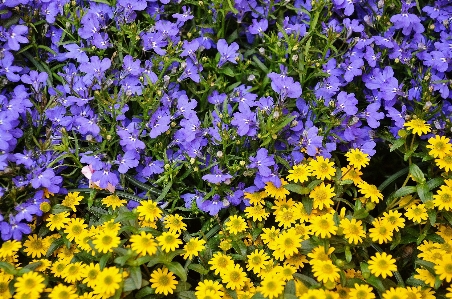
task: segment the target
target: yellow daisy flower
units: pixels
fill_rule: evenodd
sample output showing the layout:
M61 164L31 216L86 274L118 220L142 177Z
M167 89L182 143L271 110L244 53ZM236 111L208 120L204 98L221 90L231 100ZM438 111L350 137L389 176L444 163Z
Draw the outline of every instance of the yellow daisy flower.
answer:
M377 218L371 223L374 227L369 229L369 235L372 240L372 241L377 242L380 244L382 244L392 240L393 233L392 226L387 220Z
M68 219L69 213L70 212L60 212L62 213L54 214L50 214L46 220L47 222L46 226L52 231L62 229L69 221L69 217Z
M95 263L91 262L90 264L85 266L82 272L84 273L82 275L83 279L83 283L87 284L87 286L92 288L96 285L97 281L97 279L101 271L99 263Z
M71 218L68 222L64 231L67 235L68 236L66 236L69 241L73 241L76 237L82 234L88 226L89 225L85 224L83 219L77 218Z
M117 233L112 233L108 231L103 231L96 235L93 241L93 244L95 248L98 252L104 253L113 252L113 248L118 247L121 241L119 237L115 234Z
M310 161L309 166L309 170L311 171L312 175L321 180L330 179L335 175L336 171L336 170L334 166L334 162L330 162L329 158L324 158L323 156L319 156L314 161L314 159Z
M149 221L153 221L159 219L162 215L162 211L157 205L157 203L151 200L146 200L148 201L140 201L141 205L137 207L137 211L140 217L142 217L146 220Z
M174 233L179 234L183 231L186 230L187 225L182 221L183 217L177 214L173 214L175 215L169 215L164 218L164 227L169 230L169 231Z
M220 252L216 252L209 262L207 263L211 265L209 269L214 270L215 274L219 274L225 271L234 265L233 261L231 257Z
M253 192L255 193L244 192L244 197L249 200L250 204L253 205L264 205L264 198L268 197L267 196L267 193L264 191L260 192Z
M343 218L340 223L340 226L343 230L344 237L346 238L348 242L355 245L362 242L366 235L366 234L362 225L362 221L360 220Z
M355 168L350 165L346 166L348 167L342 167L341 170L342 176L341 180L352 180L355 185L357 185L361 183L362 181L361 177L362 173L361 171Z
M281 256L276 257L280 260L283 260L285 256L286 258L291 256L298 252L299 248L301 248L301 236L296 234L291 230L288 230L279 235L277 239L274 241L275 245L271 247L276 249L274 254L275 258L276 256L277 251L283 255Z
M368 154L364 153L359 149L350 149L345 155L350 165L359 170L362 168L366 167L369 163L370 159Z
M292 169L288 171L290 174L286 177L288 181L292 181L296 183L298 182L302 183L306 181L308 181L309 177L311 174L311 172L308 165L304 164L300 164L298 165L294 165Z
M334 202L333 202L332 198L336 195L334 192L334 188L333 188L330 183L325 185L323 181L321 184L317 186L310 192L309 197L313 199L313 208L318 209L328 208L332 206Z
M15 283L14 284L15 289L16 287L16 292L19 294L24 294L37 295L44 291L45 286L44 281L45 281L44 277L36 272L30 271L17 278Z
M441 280L445 280L446 282L450 282L452 279L452 257L451 255L447 255L443 257L441 261L438 261L434 267L435 272L439 277Z
M76 263L71 263L66 266L65 269L61 275L67 283L74 283L78 281L82 280L84 271L85 265L80 262L74 262Z
M78 295L76 293L76 288L73 286L67 286L60 283L61 284L56 285L51 291L48 296L49 299L78 299Z
M3 243L0 249L0 258L4 258L14 256L19 250L22 246L21 242L14 240L10 240Z
M51 271L55 277L62 277L62 276L67 265L67 261L65 260L56 260L58 261L54 261L52 267L51 266Z
M299 252L296 253L284 261L284 265L289 265L294 267L297 269L303 268L304 267L304 263L308 263L308 261L305 255L304 255Z
M197 298L200 298L208 292L212 299L215 298L222 298L224 293L222 292L223 286L219 282L211 280L204 280L200 282L199 281L198 285L195 290L195 294Z
M405 216L410 220L411 220L416 223L420 223L428 219L427 209L426 209L424 204L420 204L416 205L412 205L410 208L409 207L405 213Z
M133 235L130 237L131 247L132 250L141 255L147 255L145 254L151 255L155 254L157 251L157 244L152 234L149 234L143 231L138 235Z
M372 299L376 298L375 294L372 292L373 290L369 285L365 284L360 285L355 283L353 288L350 289L350 294L349 292L350 299Z
M42 257L40 256L45 256L48 249L44 244L44 243L43 239L34 234L35 235L30 235L28 236L28 240L24 242L24 247L25 247L24 251L27 255L32 257L33 258L37 257L38 258Z
M377 203L382 199L383 199L383 195L382 194L375 185L369 184L366 182L362 181L358 186L360 193L363 194L364 197L371 200L372 202Z
M271 276L267 276L261 281L261 285L262 286L258 287L258 291L266 298L273 299L273 298L277 298L283 293L285 284L285 281L279 278L280 277Z
M163 251L168 252L175 251L179 246L183 242L179 239L179 235L174 233L168 232L163 232L162 235L161 235L156 238Z
M151 287L155 289L155 293L158 294L164 294L165 296L169 294L173 294L174 290L176 289L176 285L178 284L177 280L175 280L175 277L172 272L171 272L165 267L162 269L157 269L152 272L150 282L152 283Z
M270 228L263 228L262 232L260 236L262 240L265 244L269 244L271 242L275 241L278 237L280 233L280 230L273 226Z
M120 273L118 268L114 267L105 268L98 274L95 285L92 287L95 294L99 294L104 298L108 298L115 294L115 293L120 287L123 280L123 275Z
M241 266L236 264L230 267L224 271L220 273L223 283L225 283L227 288L234 290L240 289L245 285L246 279L246 274L243 270Z
M265 187L265 191L269 197L270 196L271 196L276 199L281 199L286 198L286 194L287 196L290 192L286 189L283 186L288 184L285 180L281 178L281 185L280 187L276 187L272 182L267 182Z
M185 259L190 259L194 257L194 256L198 256L199 252L203 251L205 249L205 245L206 241L202 239L195 238L191 238L185 245L183 249L184 252L183 257Z
M428 143L429 143L426 147L430 149L429 154L431 156L435 158L442 158L446 155L449 155L452 151L452 144L450 143L450 139L445 137L446 136L440 136L436 135L435 137L432 137L428 139Z
M110 207L114 210L117 208L124 206L127 202L128 201L120 199L117 195L113 194L102 199L102 204L108 207Z
M431 131L430 125L425 122L424 120L420 119L414 119L405 123L404 126L411 130L412 130L413 134L416 134L420 136L428 133Z
M265 266L269 264L270 263L269 261L270 257L262 250L255 249L253 252L247 255L247 263L246 267L248 270L252 270L255 274L259 274L261 270L265 268Z
M247 225L244 218L240 216L234 215L230 217L228 222L226 222L226 230L232 234L237 234L243 232L247 229Z
M435 162L437 166L441 169L444 169L444 171L450 171L452 168L452 154L447 154L440 158L435 159Z
M13 277L12 275L7 275L4 274L0 275L0 298L4 299L8 299L12 297L12 296L9 289L9 284Z
M246 207L244 211L247 218L252 218L253 222L266 220L270 214L267 212L266 211L264 207L260 205L254 205Z
M388 212L384 212L383 215L383 219L388 221L392 226L392 229L396 231L399 231L399 229L405 227L405 219L403 218L401 213L396 210L391 210Z
M327 283L328 281L333 282L337 281L340 277L339 273L340 269L336 266L334 265L332 261L328 259L328 260L323 261L321 260L313 261L312 266L313 273L316 278L319 282Z
M388 254L384 252L382 253L377 252L368 262L370 272L376 276L380 276L384 279L388 276L393 276L392 272L397 270L397 268L395 264L396 260L392 258L392 255L388 255Z
M393 288L391 288L383 293L383 299L403 299L408 298L406 293L406 289L401 287L395 288L391 287ZM415 296L414 298L416 298Z
M414 275L414 278L422 281L427 285L434 287L435 285L436 280L436 276L429 271L425 269L419 268L416 269L417 274Z
M329 238L333 235L336 235L338 228L335 224L334 220L333 219L333 214L325 214L325 215L314 217L312 218L310 227L313 234L322 238Z
M79 196L80 192L70 192L72 193L68 193L65 198L62 202L61 204L64 206L71 208L73 212L76 212L76 206L79 205L80 202L83 198L83 196Z
M433 195L433 202L436 207L441 210L445 210L448 211L452 210L452 188L443 185L439 188L441 189L437 191L437 194Z
M298 210L294 207L289 209L285 208L282 208L276 211L275 212L275 220L278 224L278 226L283 226L284 228L288 228L292 226L300 217L301 216Z

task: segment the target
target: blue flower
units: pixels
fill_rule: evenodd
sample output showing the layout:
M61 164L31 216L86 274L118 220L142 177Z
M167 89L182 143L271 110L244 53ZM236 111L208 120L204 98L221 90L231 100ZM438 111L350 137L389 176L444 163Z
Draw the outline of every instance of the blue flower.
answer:
M280 95L280 101L284 101L287 98L293 98L295 99L301 96L302 92L301 84L299 82L295 82L293 78L289 77L284 74L278 74L273 72L269 74L268 73L268 77L272 79L271 86L274 91Z
M23 223L17 220L14 216L10 215L9 220L9 222L5 222L5 221L0 223L0 227L1 237L4 241L9 240L12 238L18 241L22 240L22 235L25 234L30 234L31 232L31 228L25 223Z
M119 168L118 169L119 173L125 173L130 169L135 167L139 165L139 160L138 162L139 156L135 150L129 150L123 156L119 155L118 154L117 160L117 164L119 164Z
M272 172L269 167L275 165L275 162L272 154L270 157L268 154L268 150L264 148L260 148L257 152L255 157L251 156L249 159L251 163L247 166L253 168L257 168L260 175L261 175L265 177L270 176Z
M262 36L264 31L266 31L268 27L268 23L267 19L263 19L259 21L258 21L255 19L252 20L252 25L249 26L248 29L251 34Z
M7 43L10 49L16 51L20 49L20 44L23 43L28 43L28 39L27 39L26 35L28 35L28 27L24 25L12 25L10 29L7 35L6 34Z
M237 64L238 53L239 45L235 42L233 42L229 47L225 39L219 39L217 43L217 49L221 56L217 66L219 68L222 66L228 61L232 63Z
M223 174L223 173L216 164L212 169L212 173L210 174L205 175L201 178L205 181L215 184L217 184L228 181L228 180L232 179L232 176L229 174Z

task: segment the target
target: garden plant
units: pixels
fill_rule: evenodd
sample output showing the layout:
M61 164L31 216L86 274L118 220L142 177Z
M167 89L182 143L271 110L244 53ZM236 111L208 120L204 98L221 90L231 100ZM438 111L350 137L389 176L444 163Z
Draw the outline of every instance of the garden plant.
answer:
M452 298L452 80L452 0L369 0L0 0L0 298L27 298L74 299L78 298L289 299L406 299Z

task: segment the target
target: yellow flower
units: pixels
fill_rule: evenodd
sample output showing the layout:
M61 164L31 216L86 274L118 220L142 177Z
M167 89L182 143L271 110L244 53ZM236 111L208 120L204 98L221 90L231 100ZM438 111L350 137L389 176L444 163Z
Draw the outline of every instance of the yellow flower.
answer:
M334 166L334 162L330 162L330 161L327 157L326 159L322 156L318 156L316 160L311 160L309 164L309 169L312 173L312 175L321 180L330 179L335 175L336 171L335 167Z
M253 222L260 221L262 221L268 218L269 214L262 205L254 205L252 206L246 207L244 211L247 218L252 218Z
M51 231L56 230L62 229L66 224L69 220L68 215L69 217L69 212L61 212L63 213L54 214L50 214L48 218L46 220L48 223L46 225Z
M56 285L49 294L48 297L50 299L78 299L78 295L76 293L76 288L73 286L67 286L60 283L61 284Z
M215 274L219 274L225 271L234 265L232 258L220 252L216 252L209 262L207 263L211 265L210 269L215 271Z
M363 181L358 185L358 186L360 193L363 194L364 197L371 200L372 202L377 203L382 199L383 199L383 195L381 193L375 185L369 184Z
M230 217L228 222L226 222L226 229L232 234L237 234L243 232L247 229L247 225L244 218L240 216L234 215Z
M308 261L305 255L304 255L299 252L293 255L285 260L284 263L284 265L289 265L294 267L297 269L302 268L304 267L304 263L308 263Z
M294 233L293 230L288 230L279 235L278 237L275 241L275 246L272 246L272 248L275 248L274 256L280 260L281 260L285 257L289 257L293 255L298 252L298 251L301 246L301 236ZM283 254L281 255L276 256L277 252L278 253Z
M433 196L433 202L436 207L438 207L438 209L442 209L448 211L452 210L452 189L451 187L442 185L444 186L441 186L436 195Z
M429 271L425 269L419 268L416 269L417 274L413 276L415 277L414 278L422 281L427 285L434 287L436 280L436 276Z
M370 159L368 154L364 153L359 149L351 149L344 155L347 157L347 161L355 168L359 170L362 168L366 167L369 163Z
M0 249L0 258L4 258L14 256L22 246L21 242L14 240L10 240L3 243Z
M99 229L96 233L96 234L100 231L116 234L118 233L121 227L121 225L119 222L115 222L114 218L110 220L105 222L100 226L99 226L95 229Z
M431 130L430 125L425 122L424 120L420 119L414 119L405 123L404 126L411 130L414 134L418 134L419 136L429 133Z
M56 260L58 261L54 261L52 266L51 271L55 277L62 277L63 274L67 264L68 263L64 260Z
M263 205L264 203L264 198L267 197L267 193L264 191L260 192L253 192L255 193L244 192L244 197L249 200L250 204L253 205Z
M392 226L392 229L399 231L399 229L404 227L405 225L405 219L403 218L401 213L396 210L391 210L388 212L384 212L383 215L383 219L387 220Z
M12 297L12 296L9 289L9 284L13 277L12 275L5 274L1 274L0 277L0 298L4 299L8 299Z
M279 235L280 234L280 230L273 226L270 228L263 228L262 232L260 236L262 240L265 244L269 244L271 242L275 241Z
M452 168L452 153L444 155L442 158L439 158L435 159L435 162L438 167L445 170L446 171L450 171Z
M198 256L199 252L203 251L204 250L206 241L201 239L195 238L191 238L185 245L183 249L184 252L183 257L185 259L189 259L195 256Z
M186 229L187 225L182 221L183 217L177 214L173 214L175 215L169 215L165 217L164 221L164 225L166 229L173 233L179 234Z
M163 232L162 235L161 235L156 238L163 251L168 252L176 250L182 242L179 238L179 235L174 233L168 232Z
M341 168L342 176L341 180L352 180L355 185L359 185L362 181L361 177L362 173L361 171L355 168L350 165L346 166L348 167L343 167Z
M70 241L74 240L75 238L83 233L87 227L87 224L85 224L83 219L77 218L74 218L70 219L64 231L67 235L67 239Z
M97 262L96 264L92 262L83 269L83 283L87 284L87 286L92 288L96 285L98 277L101 271L100 266Z
M405 212L405 216L410 220L411 220L416 223L420 223L423 221L428 219L427 209L426 209L424 204L419 204L417 205L413 205Z
M322 238L329 238L333 235L336 235L338 228L335 224L334 220L333 219L333 214L325 214L325 215L314 217L312 218L310 227L313 234Z
M252 253L247 255L247 264L246 268L249 270L252 270L255 274L259 274L261 270L265 268L265 266L269 264L270 263L269 261L270 257L262 250L255 249Z
M287 177L286 176L287 180L292 181L296 183L298 182L302 183L306 181L308 181L310 174L311 176L311 172L309 169L308 165L304 164L300 164L298 165L294 165L292 169L288 171L290 173Z
M393 233L392 226L387 220L376 218L371 224L375 227L369 229L369 235L373 242L377 242L380 244L382 244L392 240Z
M360 243L366 235L361 220L352 219L350 220L346 218L343 218L340 223L340 226L343 230L344 237L348 240L349 243L356 244Z
M24 242L24 248L25 246L24 252L28 254L27 255L32 257L33 258L37 257L38 258L42 257L40 256L45 256L48 249L44 244L44 240L35 234L33 235L28 236L28 240Z
M309 197L313 199L313 208L319 209L328 208L332 206L334 202L333 202L332 198L336 195L334 192L334 187L333 189L330 183L326 185L322 182L321 184L317 186L310 192Z
M285 263L284 266L280 267L279 269L280 269L277 273L278 276L286 282L293 279L293 273L294 275L297 271L297 267L290 265L289 265Z
M283 292L284 291L285 281L276 276L267 276L261 281L261 285L262 286L258 287L258 291L266 298L267 298L271 299L279 297Z
M148 201L140 201L141 205L137 207L137 213L138 211L140 217L144 217L145 220L149 221L153 221L161 217L163 212L162 211L157 205L157 203L151 200L146 200Z
M165 267L162 269L157 269L152 272L150 282L152 283L151 287L155 289L155 293L158 294L164 294L165 296L169 294L173 294L174 290L175 290L178 283L175 279L175 277L172 272L171 272Z
M337 281L340 277L339 273L340 269L336 266L334 265L332 261L328 259L329 260L321 261L322 260L313 261L312 266L313 273L319 282L327 283L329 281L333 282Z
M278 226L284 226L284 228L288 228L292 226L300 217L301 216L298 210L293 207L291 208L282 208L276 211L275 212L275 220L278 224Z
M67 283L74 283L74 282L82 280L84 271L85 265L80 262L74 262L76 263L71 263L65 267L65 269L61 275Z
M450 143L450 139L445 137L446 136L440 136L436 135L435 137L432 137L428 139L428 143L429 143L426 147L430 149L429 154L431 156L435 158L442 158L446 155L449 155L452 151L452 144Z
M70 192L72 193L68 193L64 200L63 200L61 204L64 206L71 208L74 211L72 212L76 212L76 206L79 205L80 202L83 198L83 196L79 196L80 192Z
M365 284L359 285L355 283L354 288L351 288L349 293L350 299L371 299L376 298L375 294L372 292L372 288L369 286Z
M392 258L392 255L389 255L384 252L382 253L377 252L368 262L370 272L376 276L380 276L384 279L388 276L393 276L392 272L397 270L397 268L395 264L396 260Z
M290 192L286 189L285 190L284 185L288 184L285 180L281 178L281 185L280 187L276 187L272 182L267 182L265 187L265 191L269 197L270 195L276 199L281 199L286 198L286 194L287 196Z
M408 298L407 295L406 289L399 287L397 288L391 288L384 293L383 295L383 299L404 299ZM414 298L416 298L415 296Z
M142 231L140 235L132 235L130 238L131 245L131 249L137 253L143 255L147 255L145 254L151 255L155 254L157 251L157 244L152 234L149 234L143 231Z
M195 294L197 298L200 298L207 293L213 297L210 298L221 298L224 294L222 290L223 287L219 282L211 280L204 280L200 282L199 281L198 285L195 290Z
M107 231L102 231L94 238L93 243L95 247L96 250L102 253L104 253L113 252L113 248L118 247L121 241L119 237L114 233Z
M115 294L116 290L120 288L121 283L123 280L123 275L120 273L118 268L114 267L105 268L98 274L95 285L92 287L95 294L100 294L104 298L108 298Z
M444 258L440 261L438 261L434 267L435 272L439 277L441 280L445 280L446 282L450 282L452 279L452 257L451 255L447 255L442 257Z
M17 278L16 282L14 284L15 289L16 287L16 292L19 294L26 294L35 295L39 294L44 290L45 286L44 281L44 277L36 272L30 271Z
M124 205L128 201L120 199L117 195L113 194L102 199L102 204L108 207L110 207L114 210L119 207L125 206Z
M241 266L236 264L231 267L220 273L222 280L225 283L227 288L234 290L240 289L245 285L246 279L246 274L243 270Z

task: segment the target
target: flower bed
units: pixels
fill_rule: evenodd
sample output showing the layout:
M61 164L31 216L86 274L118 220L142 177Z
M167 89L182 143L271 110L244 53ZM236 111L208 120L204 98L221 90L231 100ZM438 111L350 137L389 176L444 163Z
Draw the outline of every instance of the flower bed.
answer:
M208 1L143 0L47 1L7 0L0 3L0 237L0 298L289 298L423 298L452 298L452 167L450 74L452 69L451 38L452 4L447 1L360 1L354 0L288 1L220 0Z

